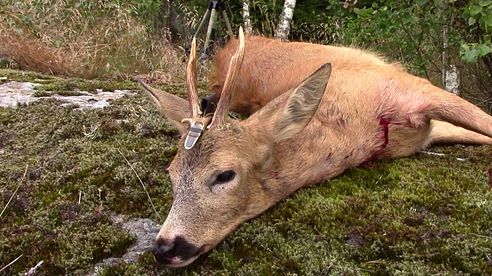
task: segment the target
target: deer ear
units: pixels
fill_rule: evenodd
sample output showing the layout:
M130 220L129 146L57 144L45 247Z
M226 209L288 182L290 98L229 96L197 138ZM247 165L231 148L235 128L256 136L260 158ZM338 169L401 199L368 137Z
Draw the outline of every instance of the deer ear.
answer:
M157 106L159 110L173 126L177 128L181 134L185 133L187 129L186 125L181 122L185 118L189 117L191 113L188 101L172 94L151 87L142 81L139 81L147 95L154 101Z
M280 114L278 115L277 120L274 124L274 129L273 136L275 142L282 140L287 139L295 135L304 129L314 115L318 108L320 102L323 97L331 71L331 63L326 63L318 69L307 78L298 86L294 90L288 99Z

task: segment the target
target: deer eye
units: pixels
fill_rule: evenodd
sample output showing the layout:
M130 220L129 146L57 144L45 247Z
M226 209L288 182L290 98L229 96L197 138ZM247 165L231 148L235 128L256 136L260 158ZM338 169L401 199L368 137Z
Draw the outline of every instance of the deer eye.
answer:
M214 185L219 184L221 184L226 183L231 181L235 178L236 174L233 170L228 170L219 174L216 178Z

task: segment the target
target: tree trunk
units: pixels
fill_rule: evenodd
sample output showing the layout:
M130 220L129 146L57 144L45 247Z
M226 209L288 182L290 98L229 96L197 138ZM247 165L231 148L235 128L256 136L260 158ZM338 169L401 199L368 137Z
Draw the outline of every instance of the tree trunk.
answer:
M443 46L442 61L443 65L442 74L442 83L444 87L447 91L451 92L459 96L459 87L460 83L459 72L455 64L449 64L448 51L448 44L449 40L448 35L448 27L447 22L443 27Z
M282 40L287 40L290 29L290 26L293 16L296 3L296 0L285 0L282 14L281 14L280 18L275 35L275 38Z
M442 28L443 44L442 43L443 48L442 55L442 85L446 87L446 78L448 66L448 40L448 24L449 23L445 22Z
M453 94L459 95L459 87L460 83L459 72L457 68L454 64L453 64L448 66L448 67L445 71L445 89L450 92L455 93Z
M179 29L178 17L178 13L176 8L176 4L173 0L169 0L169 12L168 23L170 35L170 39L172 43L177 43L180 39L181 37Z
M449 44L449 38L448 34L449 30L449 25L447 13L447 8L448 8L446 3L444 3L444 23L442 29L443 40L442 65L442 83L444 87L447 91L451 92L459 96L459 87L460 83L459 72L455 64L449 64L448 50Z
M244 28L246 33L248 34L252 33L252 27L251 23L250 16L249 0L243 0L243 14Z

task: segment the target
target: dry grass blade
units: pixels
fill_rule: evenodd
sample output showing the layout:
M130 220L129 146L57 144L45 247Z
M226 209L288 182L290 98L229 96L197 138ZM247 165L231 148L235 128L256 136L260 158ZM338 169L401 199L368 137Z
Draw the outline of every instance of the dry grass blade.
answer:
M156 209L148 192L143 182L131 164L128 160L122 153L118 148L117 150L120 155L121 155L128 165L132 170L138 179L145 192L150 203L157 217L161 220L163 220L162 219Z
M9 199L4 207L0 213L0 218L1 220L2 216L15 196L17 192L20 187L21 184L26 177L28 169L28 165L26 165L25 171L23 176L19 182L16 188Z
M0 273L1 273L16 262L17 261L24 255L22 254L20 255L8 264L2 268L0 269Z
M181 76L183 63L181 55L167 39L148 30L146 26L137 18L129 14L129 10L135 9L134 5L127 1L95 1L90 5L79 5L70 1L54 1L49 5L37 5L27 0L7 1L6 5L2 5L0 20L0 56L13 61L19 68L49 74L90 78L128 78L135 74L151 74L151 78L161 83L168 83L175 77ZM73 16L67 17L67 13ZM111 8L107 7L110 2Z
M23 37L8 29L0 21L0 43L3 47L0 50L0 56L5 56L9 57L19 64L23 69L27 69L47 74L64 75L75 75L70 60L63 51L48 46L36 39L27 37Z

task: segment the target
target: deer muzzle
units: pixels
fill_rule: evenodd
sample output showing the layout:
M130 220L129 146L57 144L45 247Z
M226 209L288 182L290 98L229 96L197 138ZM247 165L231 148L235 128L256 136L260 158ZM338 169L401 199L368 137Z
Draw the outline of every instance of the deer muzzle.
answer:
M185 238L178 236L173 239L165 239L160 237L156 239L155 246L153 252L155 258L158 263L165 265L169 267L182 267L187 265L191 263L199 257L205 251L203 247L198 247L189 242Z

